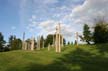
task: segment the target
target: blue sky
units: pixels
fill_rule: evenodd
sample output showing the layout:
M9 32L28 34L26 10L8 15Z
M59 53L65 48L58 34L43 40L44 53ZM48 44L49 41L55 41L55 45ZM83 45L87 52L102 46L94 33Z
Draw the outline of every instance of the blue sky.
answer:
M22 39L22 35L24 31L26 34L26 38L31 38L32 36L36 37L39 35L44 35L44 38L47 34L51 34L55 33L55 28L58 23L61 23L62 31L63 36L68 40L73 41L75 36L75 32L80 32L78 33L82 34L82 27L84 23L88 23L91 26L93 23L93 18L97 17L99 15L105 16L106 20L107 19L108 3L108 1L106 0L0 0L0 32L2 32L7 41L10 35L15 35L20 38ZM106 8L105 6L106 4ZM98 13L95 13L96 12Z

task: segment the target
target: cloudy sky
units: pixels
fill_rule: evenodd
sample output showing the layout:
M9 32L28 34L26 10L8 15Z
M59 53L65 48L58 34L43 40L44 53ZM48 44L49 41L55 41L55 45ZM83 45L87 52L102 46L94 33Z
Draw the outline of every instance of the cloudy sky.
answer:
M107 20L108 14L108 0L0 0L0 32L2 32L5 37L6 41L10 35L15 35L20 38L22 38L23 31L24 32L26 33L26 38L29 38L33 36L36 37L39 35L44 35L44 38L47 34L51 34L55 33L55 28L58 23L61 23L61 27L62 31L61 32L66 39L74 42L75 32L79 32L79 34L82 34L83 24L86 23L92 26L94 22L94 19L100 16L104 16L105 20Z

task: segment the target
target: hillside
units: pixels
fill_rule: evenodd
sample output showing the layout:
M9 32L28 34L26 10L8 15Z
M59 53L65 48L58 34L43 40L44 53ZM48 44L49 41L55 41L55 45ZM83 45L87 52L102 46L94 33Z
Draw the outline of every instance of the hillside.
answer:
M46 50L48 49L43 49L40 51L27 51L19 50L15 51L5 52L0 53L0 71L108 71L108 44L102 44L100 45L81 45L77 48L74 47L76 46L66 46L62 48L62 52L60 53L55 53L55 50L53 48L49 51Z

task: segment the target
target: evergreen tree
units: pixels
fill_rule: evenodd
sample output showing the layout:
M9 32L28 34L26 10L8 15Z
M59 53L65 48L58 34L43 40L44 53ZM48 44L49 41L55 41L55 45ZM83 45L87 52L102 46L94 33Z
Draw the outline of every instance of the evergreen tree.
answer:
M63 40L63 44L66 45L66 41L64 37Z
M83 41L87 42L87 44L90 44L90 41L92 40L91 36L92 38L90 30L88 29L90 29L88 25L86 23L83 28Z
M46 48L49 44L52 45L53 43L53 35L49 34L46 39L45 42L45 46Z
M16 37L16 36L11 35L9 39L9 45L12 51L13 50L21 49L22 45L22 43L21 39L17 38Z
M40 41L40 47L43 47L45 45L43 44L44 42L45 41L43 36L41 36Z
M68 41L67 45L70 45L70 42Z
M5 42L4 38L1 32L0 33L0 52L3 51Z
M95 25L94 30L94 36L93 34L94 41L96 44L99 43L107 43L108 41L108 24L103 21L100 21Z

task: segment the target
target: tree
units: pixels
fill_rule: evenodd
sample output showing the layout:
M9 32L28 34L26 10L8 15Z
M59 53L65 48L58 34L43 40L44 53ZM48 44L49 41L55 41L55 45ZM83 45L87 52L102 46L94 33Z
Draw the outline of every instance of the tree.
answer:
M46 39L44 39L45 43L45 45L44 43L45 47L48 47L49 43L51 46L53 44L53 40L54 42L56 38L56 34L51 34L47 35ZM63 38L63 39L63 43L65 46L66 42L65 38ZM62 36L60 36L61 40L62 42Z
M32 48L30 48L31 46L31 39L27 39L26 41L27 45L27 48L28 50Z
M68 41L67 45L68 45L72 44Z
M40 47L43 47L45 45L43 44L45 40L44 40L43 36L41 36L40 41Z
M93 37L95 44L100 43L107 43L108 41L108 23L104 22L106 21L100 20L102 21L98 21L95 26L94 28L94 32Z
M53 35L51 34L49 34L45 40L45 46L46 48L49 44L52 45L53 43Z
M16 50L21 49L22 45L22 41L19 39L14 39L12 42L12 47L11 48L12 50Z
M92 38L90 29L88 25L86 23L83 28L83 35L82 40L86 42L88 43L86 44L90 44L90 42L92 39L90 38Z
M77 41L75 39L74 44L75 45L77 45Z
M9 46L12 47L12 43L14 39L15 39L17 38L13 35L12 34L9 38Z
M63 40L63 44L66 45L66 41L64 37Z
M72 40L71 45L73 45L73 41Z
M0 52L3 51L4 46L5 42L4 38L1 32L0 33Z
M21 39L17 38L16 37L16 36L11 35L9 39L9 45L12 51L13 50L17 50L22 48L22 43Z

